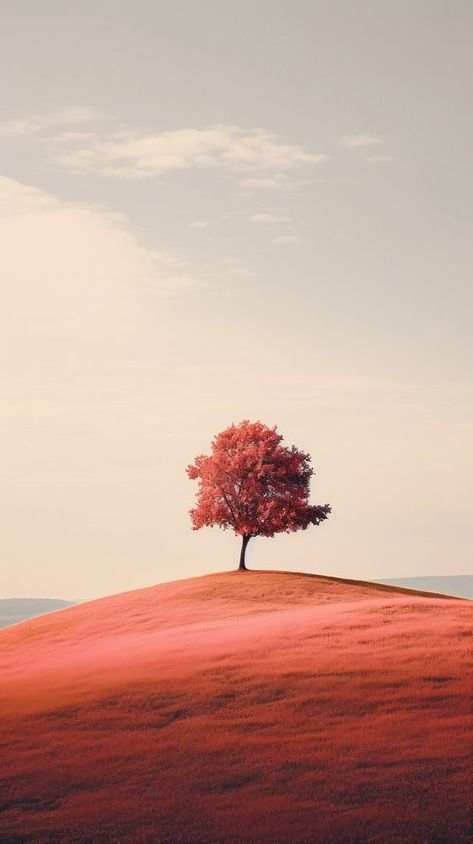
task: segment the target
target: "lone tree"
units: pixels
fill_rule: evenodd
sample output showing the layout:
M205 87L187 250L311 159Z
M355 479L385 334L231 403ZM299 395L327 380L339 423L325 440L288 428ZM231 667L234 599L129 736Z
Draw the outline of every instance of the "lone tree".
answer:
M310 524L319 525L331 511L330 505L312 505L308 504L310 479L313 474L310 455L298 450L295 446L287 447L281 444L283 438L277 431L277 427L270 428L258 421L254 423L244 420L238 425L232 425L214 438L211 444L211 454L197 456L194 463L188 466L186 471L190 479L199 481L196 506L190 512L193 530L216 525L224 529L230 528L243 539L238 570L246 570L245 554L250 538L258 536L272 537L277 533L306 529Z

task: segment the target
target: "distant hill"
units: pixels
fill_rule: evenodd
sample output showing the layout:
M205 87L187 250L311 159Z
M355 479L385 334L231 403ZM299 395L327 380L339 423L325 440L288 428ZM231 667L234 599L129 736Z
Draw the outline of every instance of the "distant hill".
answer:
M401 578L376 580L376 582L393 585L401 587L443 594L458 597L473 599L473 575L447 575L445 576L425 576Z
M74 605L74 602L57 599L33 598L11 598L7 599L0 599L0 628L6 627L33 617L39 616L52 611L59 610Z
M0 631L0 838L2 842L159 844L232 844L236 842L314 844L470 843L472 758L469 753L471 710L470 660L473 629L473 605L460 599L405 590L395 586L292 573L251 571L217 574L169 583L80 604Z

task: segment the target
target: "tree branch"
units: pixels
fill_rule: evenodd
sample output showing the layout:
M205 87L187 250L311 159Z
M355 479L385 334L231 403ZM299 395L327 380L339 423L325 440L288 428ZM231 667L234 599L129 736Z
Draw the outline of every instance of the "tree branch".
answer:
M222 487L220 487L220 490L224 500L230 512L233 519L233 525L236 529L237 525L237 520L227 496Z

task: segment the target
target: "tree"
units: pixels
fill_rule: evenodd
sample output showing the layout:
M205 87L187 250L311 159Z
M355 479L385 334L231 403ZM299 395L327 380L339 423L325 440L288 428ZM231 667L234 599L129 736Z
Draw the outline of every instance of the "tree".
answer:
M245 554L250 538L258 536L272 537L277 533L305 529L311 524L318 525L327 518L332 508L328 505L312 505L308 503L310 479L313 474L310 455L298 450L295 446L287 447L282 444L282 437L277 431L277 427L270 428L258 421L253 423L245 420L237 425L233 424L213 438L210 456L200 455L186 470L190 479L199 481L196 506L190 512L193 529L216 525L224 529L229 528L242 537L239 570L246 570Z

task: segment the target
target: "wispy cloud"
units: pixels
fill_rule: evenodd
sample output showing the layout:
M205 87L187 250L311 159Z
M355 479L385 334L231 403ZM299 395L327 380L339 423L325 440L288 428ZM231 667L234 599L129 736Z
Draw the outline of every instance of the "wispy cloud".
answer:
M204 220L198 220L194 221L189 224L191 228L198 229L203 229L207 228L211 225L208 221Z
M247 195L259 190L268 191L275 190L288 192L293 191L316 184L320 184L324 180L320 178L295 178L293 174L287 172L284 174L279 173L269 176L243 178L239 180L238 185L242 189L242 193ZM325 160L329 160L328 155Z
M287 178L281 174L275 174L274 176L268 177L253 177L241 179L239 182L240 187L247 189L278 189L285 188L289 183Z
M18 137L36 135L55 129L68 126L86 124L107 117L103 113L92 107L80 106L72 106L59 108L47 113L37 113L0 122L0 136L9 137ZM90 138L90 134L71 133L68 138Z
M310 183L311 179L295 179L293 173L300 168L312 167L327 161L330 155L312 151L298 144L287 143L278 136L262 128L244 128L230 124L217 124L202 128L188 128L159 132L139 130L121 125L115 118L92 107L75 105L22 116L0 122L0 137L8 138L37 137L45 146L51 164L77 172L87 172L124 179L142 179L162 176L171 172L193 168L213 168L240 174L239 185L244 191L276 189L283 190Z
M295 235L283 235L273 238L272 243L280 245L296 245L301 243L301 239Z
M344 149L358 149L358 148L374 146L382 143L383 139L377 136L360 133L359 134L347 135L341 137L337 142L337 146Z
M260 214L255 214L249 217L248 221L253 223L268 224L273 224L289 222L290 218L284 215L275 214L269 213L258 213Z
M58 164L79 171L90 171L123 178L144 178L193 167L198 168L210 167L247 172L290 170L303 165L314 165L326 160L327 156L310 152L299 146L281 142L278 137L262 129L245 129L231 125L216 125L201 129L189 128L155 134L132 131L113 131L102 135L98 134L82 139L75 139L69 134L59 138L54 151L54 158Z
M225 258L220 261L220 264L224 272L232 276L244 278L252 278L260 275L257 271L241 263L240 259L232 258Z

